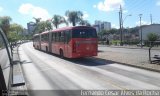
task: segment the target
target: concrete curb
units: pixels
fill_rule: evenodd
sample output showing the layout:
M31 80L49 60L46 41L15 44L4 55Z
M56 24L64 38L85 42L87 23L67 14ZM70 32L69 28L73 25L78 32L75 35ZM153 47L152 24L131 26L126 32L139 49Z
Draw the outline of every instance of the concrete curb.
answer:
M120 63L118 64L129 66L142 69L151 71L155 72L159 72L160 74L160 70L149 68L146 67L133 65L124 63Z
M15 90L27 90L27 88L25 84L25 81L23 73L20 59L18 49L19 51L19 44L18 46L14 48L13 53L14 53L13 56L13 62L14 60L13 69L13 74L12 89Z

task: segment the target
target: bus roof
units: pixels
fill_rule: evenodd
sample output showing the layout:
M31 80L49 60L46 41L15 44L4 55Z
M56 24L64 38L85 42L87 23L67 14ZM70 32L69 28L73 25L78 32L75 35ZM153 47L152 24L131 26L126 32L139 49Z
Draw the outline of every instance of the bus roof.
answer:
M59 31L72 29L85 28L92 28L93 29L95 27L85 26L73 26L69 27L66 27L60 28L53 30L52 31L52 32L56 32Z
M40 34L35 34L32 36L38 36Z
M56 32L66 30L74 29L85 28L83 29L87 28L96 29L94 27L86 26L73 26L69 27L66 27L55 29L51 31L47 31L40 33L42 34L46 34L50 32ZM33 35L36 36L40 34L38 34Z
M42 34L46 34L50 32L51 31L46 31L44 32L40 33Z

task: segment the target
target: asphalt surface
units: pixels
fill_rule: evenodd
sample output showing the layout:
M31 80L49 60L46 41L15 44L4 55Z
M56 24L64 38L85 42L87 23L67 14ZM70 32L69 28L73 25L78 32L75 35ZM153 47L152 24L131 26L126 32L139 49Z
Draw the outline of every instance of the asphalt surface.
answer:
M57 56L50 54L37 50L34 49L32 43L25 43L20 46L19 50L21 62L27 87L28 90L159 90L160 88L160 77L159 73L145 70L131 67L115 63L110 61L96 60L93 58L70 59L62 59ZM37 92L33 91L35 92L30 92L30 94L39 96L43 96L41 92ZM121 48L122 49L118 49L118 52L130 52L129 49L125 49ZM54 96L63 96L58 94L61 92L57 93L52 91L50 94L53 92ZM117 49L109 49L110 51L114 51L114 53ZM101 48L102 51L108 50ZM134 53L137 52L136 50ZM139 51L142 52L142 50ZM77 95L72 95L75 96Z

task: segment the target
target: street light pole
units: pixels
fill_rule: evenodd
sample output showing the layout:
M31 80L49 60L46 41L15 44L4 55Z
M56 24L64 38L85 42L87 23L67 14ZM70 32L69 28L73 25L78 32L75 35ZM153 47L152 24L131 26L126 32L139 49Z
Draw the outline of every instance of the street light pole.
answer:
M142 42L142 29L141 22L142 14L139 14L140 20L140 26L141 38L140 37L141 45L141 49L143 47Z
M125 17L122 21L122 35L123 33L123 26L124 22L128 16L133 16L130 14L126 16ZM123 36L122 37L124 40Z

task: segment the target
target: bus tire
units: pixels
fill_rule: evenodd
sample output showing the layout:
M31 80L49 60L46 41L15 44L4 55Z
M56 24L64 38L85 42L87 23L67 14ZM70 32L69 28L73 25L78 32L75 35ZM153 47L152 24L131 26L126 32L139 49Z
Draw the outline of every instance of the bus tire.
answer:
M38 49L39 51L39 47L38 45L36 49Z
M60 50L60 57L63 58L64 58L63 50L61 48Z
M46 45L46 51L48 54L48 47Z

